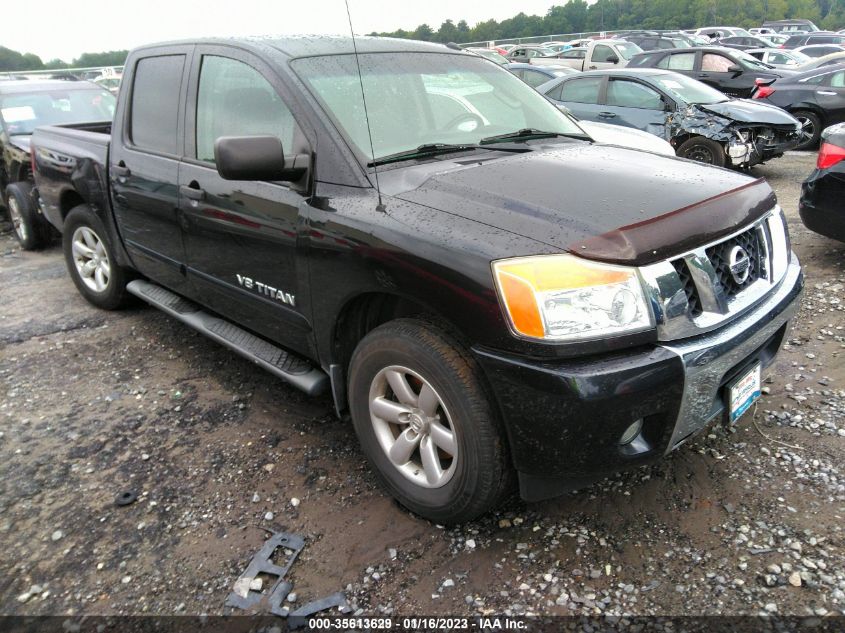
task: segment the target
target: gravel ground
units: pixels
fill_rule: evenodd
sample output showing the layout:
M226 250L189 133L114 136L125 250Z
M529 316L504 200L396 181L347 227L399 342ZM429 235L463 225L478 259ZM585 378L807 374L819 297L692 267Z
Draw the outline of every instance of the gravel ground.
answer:
M330 399L310 399L159 312L142 306L118 313L101 312L84 303L67 277L58 245L39 253L22 253L7 232L0 241L0 614L219 614L235 580L272 529L305 535L308 545L290 573L299 604L344 588L356 610L369 615L460 614L845 614L845 365L842 360L845 343L845 245L805 231L797 216L798 185L813 167L814 154L790 154L754 171L773 184L789 219L794 247L806 268L807 288L801 310L756 409L731 429L719 424L653 467L631 471L551 502L527 505L515 500L495 514L458 529L444 529L406 513L379 490L357 447L352 427L334 418ZM114 497L128 489L140 495L136 503L118 508Z

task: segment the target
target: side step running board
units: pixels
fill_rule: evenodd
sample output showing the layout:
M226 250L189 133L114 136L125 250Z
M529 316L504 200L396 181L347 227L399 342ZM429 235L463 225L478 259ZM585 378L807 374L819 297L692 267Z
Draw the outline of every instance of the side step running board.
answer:
M228 321L205 312L196 304L164 288L144 280L133 280L127 286L128 291L203 334L252 361L266 370L310 395L318 395L327 390L329 383L328 375L304 359L256 336Z

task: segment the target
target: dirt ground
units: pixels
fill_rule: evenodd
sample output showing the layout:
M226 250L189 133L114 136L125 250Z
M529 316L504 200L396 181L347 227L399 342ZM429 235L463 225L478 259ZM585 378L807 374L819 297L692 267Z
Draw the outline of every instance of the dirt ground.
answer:
M805 268L807 286L802 308L755 411L733 428L718 425L655 466L618 475L582 491L538 505L513 501L497 513L457 529L444 529L407 513L379 490L357 446L352 426L336 419L329 398L311 399L152 308L140 306L115 314L88 306L68 279L58 245L37 253L22 252L7 232L0 241L0 614L213 614L226 612L224 602L237 577L272 529L303 534L307 546L290 573L298 604L344 589L358 613L403 615L436 614L845 614L845 245L806 231L796 214L800 182L812 170L815 154L791 154L754 170L772 184L788 217L794 247ZM115 506L115 497L126 490L140 495L132 505Z

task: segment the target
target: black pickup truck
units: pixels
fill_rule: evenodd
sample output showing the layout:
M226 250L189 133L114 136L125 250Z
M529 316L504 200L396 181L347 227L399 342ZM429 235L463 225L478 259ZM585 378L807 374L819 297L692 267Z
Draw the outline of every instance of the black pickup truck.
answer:
M492 507L517 484L524 499L548 498L618 470L649 462L676 448L720 415L734 420L759 396L761 370L773 362L804 284L775 195L764 181L696 163L592 142L576 123L513 75L480 57L442 45L376 38L352 39L321 37L191 41L139 48L129 55L113 124L104 123L101 132L58 126L37 129L32 140L42 213L61 231L69 274L84 298L100 308L116 309L134 294L312 395L330 390L339 416L350 416L363 450L390 493L418 514L444 524L469 520Z

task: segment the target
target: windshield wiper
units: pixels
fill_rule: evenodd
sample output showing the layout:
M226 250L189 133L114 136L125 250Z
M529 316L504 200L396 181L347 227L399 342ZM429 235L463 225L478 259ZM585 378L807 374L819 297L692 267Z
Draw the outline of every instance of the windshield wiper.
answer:
M370 167L416 158L476 149L490 150L495 149L474 144L458 144L436 143L421 144L416 148L380 157L378 159L368 162L367 166ZM520 152L530 151L528 148L495 148L496 151Z
M566 137L580 139L590 139L586 134L572 134L555 132L539 130L534 128L525 128L514 132L492 136L481 139L480 144L485 145L519 139L549 138L560 137Z

